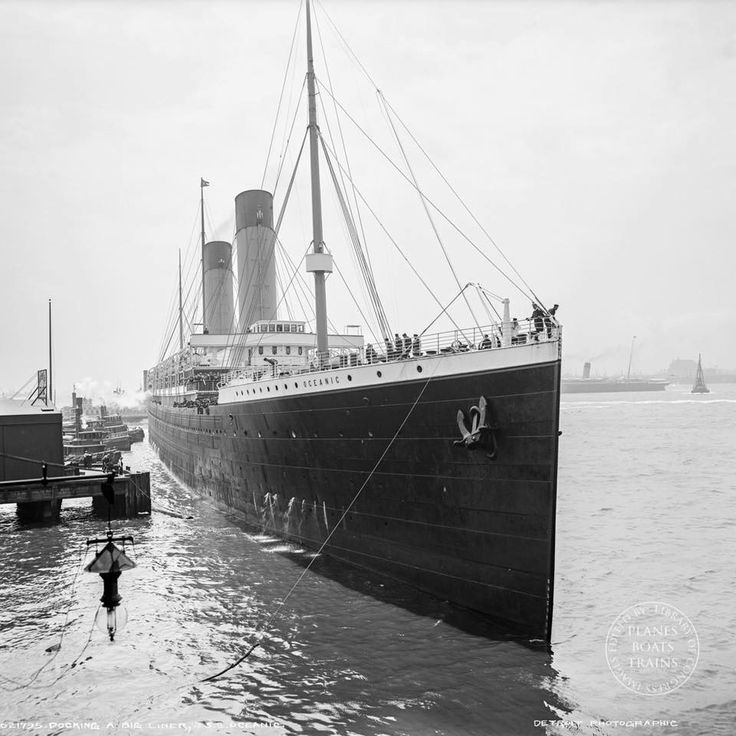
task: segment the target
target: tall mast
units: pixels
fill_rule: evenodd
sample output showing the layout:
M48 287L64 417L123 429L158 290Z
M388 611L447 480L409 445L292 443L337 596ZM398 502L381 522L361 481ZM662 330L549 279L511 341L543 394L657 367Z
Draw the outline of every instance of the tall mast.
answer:
M203 333L207 332L206 317L205 318L206 311L205 275L205 261L204 257L205 239L204 208L203 191L205 187L209 186L209 182L201 178L200 181L200 200L201 222L201 254L202 276L202 321Z
M46 405L53 404L53 385L52 378L53 374L52 351L52 301L49 297L48 304L48 357L49 367Z
M182 282L181 259L181 249L179 249L178 256L179 256L178 271L179 300L179 347L180 351L183 350L183 320L182 297Z
M310 158L313 234L313 252L306 257L306 271L314 273L315 289L315 305L318 361L321 366L327 361L328 353L327 320L325 274L332 272L332 256L324 251L324 244L322 226L321 197L319 169L318 146L319 129L317 123L315 81L312 46L310 0L306 0L307 53L308 69L307 73L310 144Z

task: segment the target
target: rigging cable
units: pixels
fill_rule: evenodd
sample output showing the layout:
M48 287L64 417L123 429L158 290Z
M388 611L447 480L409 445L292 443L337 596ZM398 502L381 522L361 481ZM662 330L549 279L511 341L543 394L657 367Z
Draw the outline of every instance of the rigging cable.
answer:
M173 335L167 339L168 331L176 329L178 310L177 300L178 286L175 286L172 293L170 300L168 312L169 314L163 334L161 345L159 352L159 363L163 360ZM198 201L194 220L186 251L185 250L186 257L191 258L193 238L199 215L199 203Z
M248 334L253 334L244 332L241 337L241 339L237 346L233 346L238 350L237 354L238 359L245 347L245 340ZM231 352L230 360L228 366L227 366L229 370L237 369L236 360L232 358L235 353ZM259 336L253 346L254 348L260 346L264 335L267 333L255 333ZM300 260L299 267L304 262L306 255L311 247L311 243ZM288 289L299 271L297 269L294 273L286 289ZM283 300L285 295L285 292L277 304L277 310Z
M308 128L305 132L299 152L277 221L274 232L274 240L268 260L265 265L266 269L274 257L276 244L286 208L289 201L296 175L307 137ZM242 335L232 334L233 338L238 337L237 346L234 340L228 340L227 348L232 348L228 365L229 370L235 368L235 357L239 358L244 349L248 333L246 331L252 317L252 314L240 315L242 331ZM239 283L240 290L243 291L243 273L245 264L238 264L238 269L240 274ZM246 293L250 288L255 274L251 270L246 286ZM285 291L276 306L276 311L285 297ZM260 345L263 339L260 335L256 346ZM265 238L265 228L260 237ZM234 237L237 241L238 231Z
M429 329L443 314L447 314L448 318L450 316L448 311L450 307L463 293L468 288L474 284L467 283L440 312L419 334L423 336ZM471 342L463 332L461 331L465 340L469 343ZM480 325L476 326L481 329ZM500 320L500 315L497 314ZM491 317L491 322L493 321Z
M309 324L311 330L311 326L315 321L316 316L313 304L314 300L314 296L310 289L309 285L298 267L294 266L294 262L284 247L283 247L282 254L289 267L296 277L296 284L294 290L294 294L298 302L300 310ZM302 295L304 298L304 305L302 302Z
M293 33L281 89L270 140L260 188L263 189L273 144L275 139L276 130L282 103L285 88L293 53L302 10L303 0L301 0Z
M390 337L390 328L375 282L372 271L367 261L360 242L358 233L349 211L336 177L335 171L323 140L323 136L320 134L320 142L322 143L323 151L348 230L350 240L358 266L366 286L367 292L377 318L379 329L383 339Z
M492 266L512 284L525 298L529 298L528 294L499 266L462 231L427 195L420 191L421 195L432 208L467 242ZM386 160L412 187L417 188L411 180L381 148L357 121L349 114L345 108L339 101L335 100L337 104L348 118ZM332 97L331 93L320 82L319 87Z
M382 93L379 89L377 92L380 102L384 103L383 108L387 114L387 118L408 170L415 188L419 195L423 208L449 267L452 273L457 286L460 290L475 324L479 327L478 321L465 293L465 289L461 285L457 274L427 205L425 196L420 188L416 177L405 150L390 116L385 105Z
M169 304L169 314L164 331L159 352L159 363L163 361L168 351L177 329L179 309L177 302L177 294L179 290L177 276L177 285L174 287ZM185 251L185 262L190 265L185 266L186 280L188 282L190 278L189 274L193 266L195 249L193 247L193 241L194 233L199 217L199 201L197 204L197 210L192 227L192 231L189 236L189 242Z
M380 340L370 325L370 321L363 312L359 303L350 288L342 272L337 264L335 260L334 266L343 283L345 286L348 293L351 297L359 313L365 322L367 329L373 337L373 341L380 345ZM385 334L381 339L388 338Z
M280 263L279 259L275 259L277 285L281 292L284 293L284 285L286 276L284 266ZM284 305L287 313L287 319L292 322L295 318L291 302L287 297L284 301ZM282 251L284 250L283 246L279 240L276 245Z
M343 154L345 158L347 172L352 178L352 173L344 135L339 114L336 105L333 100L333 105L342 147ZM363 243L365 247L366 257L369 265L372 268L371 260L359 205L354 188L352 194ZM317 12L314 16L318 34L326 74L331 93L333 90L332 80L324 46ZM327 121L327 116L325 107L320 95L320 102L323 112L325 121ZM332 132L328 125L329 134L332 141ZM347 188L343 179L343 187L347 192ZM337 149L333 141L333 147L336 151ZM352 207L350 207L351 217L352 217ZM388 329L389 335L391 331L389 325Z
M385 104L393 113L400 123L440 177L457 199L472 219L481 230L529 291L539 305L543 307L542 302L531 287L526 281L503 251L466 204L459 194L437 166L392 106L381 93Z
M307 78L305 74L302 84L299 97L296 105L294 114L286 141L280 157L276 180L274 184L272 195L275 196L278 186L285 161L285 158L291 139L296 121L298 116L300 103L303 96L307 81Z
M546 311L544 304L514 266L499 246L475 216L446 178L432 160L387 100L384 100L396 117L418 147L427 158L431 165L442 179L474 221L528 290L528 295L486 256L480 253L528 299L530 294L540 306ZM320 2L320 10L328 20L336 34L344 46L348 54L353 60L375 91L379 91L378 86L340 31L335 23ZM472 245L476 247L470 240L466 238ZM432 206L437 209L434 203Z
M431 288L419 273L380 219L360 191L356 186L356 191L361 200L386 235L420 282L441 309L444 306ZM458 331L462 331L458 324L449 316L454 326ZM325 147L327 146L322 137L320 137ZM339 159L336 164L341 167Z

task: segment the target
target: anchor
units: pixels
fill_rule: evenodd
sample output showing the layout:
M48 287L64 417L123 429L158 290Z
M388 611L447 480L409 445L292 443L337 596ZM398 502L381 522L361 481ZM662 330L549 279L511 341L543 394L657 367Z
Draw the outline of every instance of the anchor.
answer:
M487 455L491 460L496 458L497 446L494 429L487 421L488 403L484 396L481 396L477 406L470 407L469 416L460 408L457 413L457 422L461 435L461 439L456 440L452 443L457 446L463 446L470 450L482 448L488 449Z

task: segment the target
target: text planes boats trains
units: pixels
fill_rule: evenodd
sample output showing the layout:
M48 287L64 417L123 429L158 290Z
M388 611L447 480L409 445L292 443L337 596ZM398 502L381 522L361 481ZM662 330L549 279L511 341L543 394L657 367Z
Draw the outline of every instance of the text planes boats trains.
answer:
M310 249L296 268L285 250L282 226L292 184L288 186L275 219L273 194L260 188L243 191L235 197L235 242L207 241L204 226L204 179L200 182L202 282L196 305L184 303L179 265L179 307L171 315L160 362L143 374L150 395L149 436L162 461L191 488L242 514L255 528L361 567L386 574L453 603L485 614L511 633L549 641L552 619L561 347L561 327L524 281L501 252L502 268L491 257L495 243L481 247L463 233L449 246L436 223L450 221L425 195L414 175L401 174L421 217L428 216L441 262L452 256L458 259L435 291L420 277L416 286L430 304L422 329L399 334L384 306L375 272L382 265L372 238L370 258L365 240L386 227L367 228L373 209L362 199L357 170L339 159L321 131L338 129L323 112L317 124L315 95L318 84L311 55L310 6L306 3L309 172L313 216ZM351 290L370 340L356 327L328 330L326 281L329 274L342 273L323 236L320 173L325 164L347 223L347 240L365 288ZM488 275L499 275L536 307L532 320L513 319L509 302L475 283L463 285L458 273L479 273L479 261ZM309 274L315 310L293 319L301 303L297 289L310 287L302 272ZM389 233L384 239L402 255L391 262L400 264L411 244L403 246ZM185 341L183 325L187 321L203 325ZM381 95L384 118L395 115ZM480 260L458 254L461 244ZM419 301L402 280L402 294ZM178 335L179 347L165 357ZM309 236L296 245L304 252ZM425 243L420 260L429 260Z

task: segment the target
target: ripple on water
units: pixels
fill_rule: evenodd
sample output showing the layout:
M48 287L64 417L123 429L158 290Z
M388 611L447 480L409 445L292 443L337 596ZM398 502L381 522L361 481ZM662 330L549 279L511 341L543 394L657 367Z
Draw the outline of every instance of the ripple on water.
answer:
M736 589L736 574L724 556L736 518L736 493L722 493L734 482L725 474L736 440L731 398L726 402L658 401L562 402L554 640L551 653L494 635L448 605L319 557L284 606L279 607L311 555L270 536L257 534L193 496L161 467L146 443L134 445L129 465L151 468L154 504L171 513L154 512L151 518L116 522L116 528L135 535L137 568L122 575L119 586L130 621L113 644L91 627L101 590L99 577L77 572L82 564L84 540L105 528L83 503L63 510L62 523L54 527L21 528L10 510L0 507L0 683L25 683L42 664L51 662L29 687L3 692L2 717L191 722L239 720L281 723L286 732L378 734L539 734L533 719L661 717L663 707L691 733L725 734L723 723L736 689L733 610L723 592ZM619 688L605 664L604 643L610 624L624 608L655 595L688 613L703 643L699 667L689 682L666 700L643 704ZM201 681L234 663L256 642L259 646L227 675L208 683ZM582 727L579 733L614 733L604 727ZM692 435L693 411L698 413L698 435ZM724 462L712 463L714 447Z

